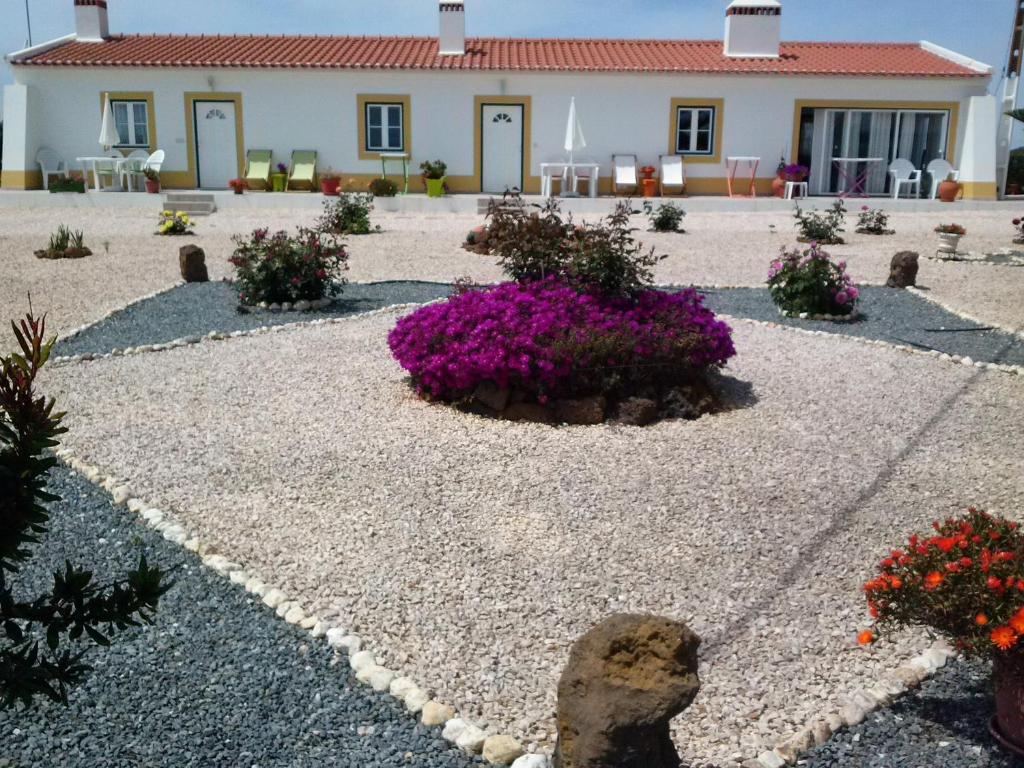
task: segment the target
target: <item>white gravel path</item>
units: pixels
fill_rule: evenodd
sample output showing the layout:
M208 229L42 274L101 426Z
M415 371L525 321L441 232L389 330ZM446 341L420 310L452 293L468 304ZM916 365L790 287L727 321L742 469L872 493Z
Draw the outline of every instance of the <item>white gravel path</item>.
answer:
M929 644L921 635L863 651L852 643L866 616L859 586L880 553L932 519L972 503L1019 518L1024 489L1024 380L852 342L739 324L733 376L752 383L759 402L752 407L690 423L664 423L648 428L552 428L489 421L418 401L410 394L384 343L395 318L386 316L52 369L46 381L70 415L67 444L86 460L127 479L137 493L177 512L207 538L305 603L368 636L386 665L407 671L468 716L542 744L550 744L556 681L572 640L612 610L650 611L686 620L702 637L702 693L674 729L681 752L694 766L723 765L773 746L840 696L873 681Z
M195 238L167 238L153 236L156 204L153 213L138 210L57 208L16 209L0 208L0 318L22 314L31 290L35 307L50 312L51 327L61 332L95 320L141 296L173 285L178 280L177 249L191 241L204 247L213 280L230 275L231 235L264 226L276 229L312 224L318 211L273 210L225 211L198 220ZM658 282L763 286L767 265L780 246L794 244L793 218L785 213L695 213L685 218L686 236L642 233L641 238L671 256L656 269ZM351 267L347 277L354 281L417 279L448 282L466 275L484 283L502 278L494 259L469 253L458 247L467 231L483 219L471 214L391 214L374 212L374 221L385 229L381 234L350 239ZM952 208L948 214L897 214L891 218L898 235L883 238L853 234L854 215L849 216L848 245L831 247L833 253L849 260L851 275L860 282L884 283L892 254L902 249L933 253L935 224L955 219L969 228L962 247L974 251L992 251L1011 245L1012 232L1007 211L971 212ZM1024 327L1024 268L997 268L923 260L919 281L936 298L982 320L1012 329ZM61 261L37 260L31 252L44 246L59 223L83 230L95 256L81 260ZM637 226L646 227L646 218L636 217Z

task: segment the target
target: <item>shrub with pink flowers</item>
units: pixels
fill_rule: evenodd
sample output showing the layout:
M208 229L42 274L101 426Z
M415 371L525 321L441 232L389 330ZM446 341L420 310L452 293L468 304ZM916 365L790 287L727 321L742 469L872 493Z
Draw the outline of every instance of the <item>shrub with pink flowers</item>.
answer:
M772 262L768 274L768 285L773 301L786 314L837 315L847 315L853 312L859 299L859 291L846 271L846 263L842 261L834 262L829 254L816 243L812 243L807 250L781 248L779 257Z
M602 395L612 399L634 394L643 388L670 387L691 379L699 371L722 365L735 354L730 328L703 305L701 296L691 288L674 294L645 288L628 297L580 291L554 277L538 281L502 284L487 289L461 291L443 303L428 305L401 319L389 335L389 346L421 395L450 402L466 401L483 383L514 391L542 405L550 399Z
M341 273L347 269L348 256L342 241L332 234L301 228L293 236L283 231L271 233L266 229L257 229L249 237L235 236L234 241L236 248L229 260L236 270L236 285L239 291L239 299L244 304L295 302L301 300L315 300L339 294L345 281Z

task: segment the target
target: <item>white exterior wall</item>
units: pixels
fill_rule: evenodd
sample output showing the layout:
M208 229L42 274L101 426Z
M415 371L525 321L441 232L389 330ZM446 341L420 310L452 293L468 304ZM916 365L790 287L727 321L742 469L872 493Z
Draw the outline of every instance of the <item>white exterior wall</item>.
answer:
M35 144L36 132L30 107L31 88L23 84L10 84L4 86L4 124L2 158L2 168L7 172L21 173L32 168L31 164L38 148Z
M14 66L16 82L29 85L33 93L26 152L31 157L39 146L47 145L68 159L97 153L102 91L154 91L157 139L167 155L163 170L184 172L188 168L183 94L188 91L241 92L246 147L273 149L276 161L287 161L293 149L318 149L320 170L330 167L345 174L378 174L379 161L359 160L357 94L411 95L412 168L415 173L423 160L442 159L448 163L450 176L474 175L474 96L532 96L532 176L538 176L540 162L565 158L562 150L569 99L574 95L588 145L582 155L602 164L602 175L607 177L612 153L637 153L642 164L656 163L658 155L669 152L670 99L724 98L722 163L687 163L688 177L724 179L726 155L756 155L762 158L760 178L771 178L780 155L791 161L795 103L799 100L954 102L961 104L954 160L960 160L971 97L984 95L988 79L945 78L925 79L675 75L504 73L129 68L117 69ZM8 136L18 136L13 118L7 126ZM979 134L977 141L995 140Z

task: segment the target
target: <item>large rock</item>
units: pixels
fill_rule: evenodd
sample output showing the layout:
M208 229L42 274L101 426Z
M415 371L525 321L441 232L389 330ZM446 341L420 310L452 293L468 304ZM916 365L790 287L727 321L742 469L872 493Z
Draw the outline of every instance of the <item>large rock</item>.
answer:
M180 248L179 253L179 265L182 278L187 282L207 282L209 278L205 260L205 252L196 245L187 245Z
M911 251L902 251L895 254L891 262L889 277L886 284L888 287L903 288L916 285L916 279L919 269L919 254Z
M669 721L691 704L701 685L697 674L699 638L682 623L655 616L620 614L612 616L580 638L571 649L569 661L559 682L557 712L558 741L554 759L554 768L680 768L680 761L670 737Z
M590 425L599 424L604 421L607 404L604 396L595 396L579 399L569 399L556 401L553 406L554 419L558 422L573 425Z
M620 424L638 426L646 426L657 420L659 409L657 402L648 398L632 397L626 399L619 403L615 421Z

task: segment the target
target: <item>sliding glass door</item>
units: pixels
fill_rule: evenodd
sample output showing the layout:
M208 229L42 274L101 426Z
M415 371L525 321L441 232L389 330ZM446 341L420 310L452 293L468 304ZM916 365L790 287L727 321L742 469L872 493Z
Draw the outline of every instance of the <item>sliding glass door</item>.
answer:
M906 159L923 171L931 160L945 157L948 133L949 115L948 111L826 109L805 109L801 119L799 161L810 167L810 193L820 195L831 195L849 191L859 182L868 194L882 195L890 192L889 164L896 159Z

